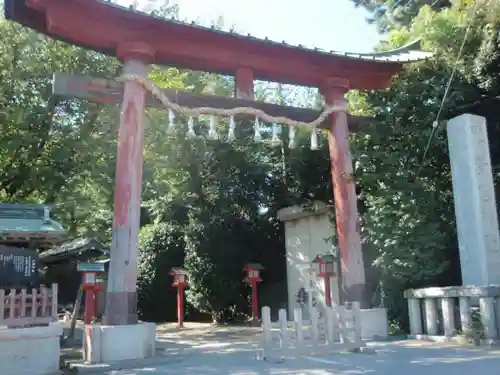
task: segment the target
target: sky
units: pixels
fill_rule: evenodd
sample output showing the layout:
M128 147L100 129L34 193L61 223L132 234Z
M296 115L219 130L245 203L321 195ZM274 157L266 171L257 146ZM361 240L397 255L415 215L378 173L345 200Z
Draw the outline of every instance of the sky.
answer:
M261 38L267 37L272 40L279 41L285 41L290 44L300 44L310 47L317 47L322 49L349 52L370 52L382 37L377 33L376 28L366 22L367 12L360 8L355 9L350 0L226 0L171 0L171 4L178 4L180 9L180 17L190 21L197 20L204 24L209 24L222 15L224 19L224 25L228 28L234 26L236 31L245 34L249 33L254 36ZM122 5L129 5L133 0L114 0ZM141 5L145 5L149 0L140 0Z

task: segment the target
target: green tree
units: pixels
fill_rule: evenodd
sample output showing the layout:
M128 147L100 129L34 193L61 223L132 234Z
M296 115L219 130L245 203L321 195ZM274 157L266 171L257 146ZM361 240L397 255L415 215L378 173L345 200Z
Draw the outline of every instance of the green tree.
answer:
M76 72L101 77L115 76L120 65L116 60L48 39L9 21L0 20L0 32L2 36L0 43L0 118L1 134L0 167L2 171L0 178L0 197L1 201L59 203L64 205L59 213L64 219L70 230L71 235L82 234L89 232L105 235L109 222L109 203L111 199L110 185L114 161L115 135L116 127L113 118L117 112L103 106L74 100L60 100L51 95L52 73L56 71ZM95 207L102 209L96 213Z
M447 0L350 0L358 7L362 7L367 10L370 14L367 21L376 25L381 32L386 32L390 30L397 29L410 25L419 12L422 7L429 6L436 10L444 9L451 6L451 1Z
M446 11L438 12L423 6L411 27L394 30L389 34L389 45L399 45L420 37L425 48L437 51L434 59L413 65L395 79L390 89L384 92L353 93L351 97L362 113L376 113L375 123L353 137L353 146L358 165L356 171L367 210L363 217L363 240L374 247L377 255L373 265L380 271L382 301L390 310L390 315L405 325L406 305L401 293L406 288L436 285L459 285L460 279L451 179L444 121L465 112L476 113L487 117L491 139L496 139L498 116L493 109L496 104L496 86L498 71L498 11L493 2L488 8L477 7L471 2L458 3ZM451 82L449 94L443 103L444 92L454 69L455 77ZM498 147L494 141L491 145L493 163L498 159ZM437 124L436 120L442 104L442 109ZM464 47L459 55L464 40Z
M184 261L184 237L179 227L167 222L162 222L147 226L141 230L139 255L138 264L138 289L139 293L138 298L138 311L141 318L146 321L163 321L174 320L176 317L176 291L172 284L172 278L167 275L173 267L178 267L182 265Z

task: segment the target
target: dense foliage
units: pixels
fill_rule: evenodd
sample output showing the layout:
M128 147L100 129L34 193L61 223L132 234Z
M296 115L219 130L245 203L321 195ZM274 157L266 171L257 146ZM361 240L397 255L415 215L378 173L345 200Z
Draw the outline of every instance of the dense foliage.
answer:
M362 7L368 11L370 15L367 19L367 21L376 25L381 32L399 28L409 25L419 12L422 7L427 6L431 7L435 10L439 10L451 6L451 0L349 0L353 2L356 7Z
M390 309L391 316L400 320L406 308L400 292L406 288L436 285L456 285L460 283L460 276L450 170L444 121L465 112L480 114L488 119L489 135L492 140L497 139L499 118L494 108L497 103L499 37L498 28L498 9L492 1L489 7L476 7L472 1L457 4L450 8L438 12L427 6L422 7L417 17L406 26L392 29L384 48L395 48L420 37L426 49L437 52L432 60L413 65L395 79L391 88L385 92L353 93L351 103L359 113L372 113L377 115L377 120L372 127L354 137L353 142L358 162L357 177L362 186L362 197L367 209L363 218L364 240L375 253L373 266L379 270L382 302ZM499 159L497 142L491 142L492 161L495 166ZM454 67L456 70L446 100L442 101ZM464 39L464 50L459 54ZM437 118L441 104L443 110Z

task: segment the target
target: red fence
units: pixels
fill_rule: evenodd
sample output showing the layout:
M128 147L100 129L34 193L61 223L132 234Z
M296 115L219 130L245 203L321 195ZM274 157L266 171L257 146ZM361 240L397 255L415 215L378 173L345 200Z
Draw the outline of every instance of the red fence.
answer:
M44 287L35 288L31 290L23 289L17 290L13 289L9 290L0 289L0 326L5 326L14 328L18 328L39 325L46 325L51 322L58 321L57 308L57 302L58 284L52 284L51 288Z

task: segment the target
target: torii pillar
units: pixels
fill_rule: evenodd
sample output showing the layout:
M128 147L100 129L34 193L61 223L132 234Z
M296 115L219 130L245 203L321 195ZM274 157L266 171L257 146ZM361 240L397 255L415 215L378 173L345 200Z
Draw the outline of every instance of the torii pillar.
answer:
M146 89L138 83L126 81L124 85L124 92L120 118L117 152L115 186L114 210L110 267L108 280L105 317L105 325L129 325L138 323L137 308L137 275L138 239L140 224L141 191L142 179L144 131L144 117L146 94ZM143 43L121 43L117 49L117 54L124 62L124 73L132 75L147 77L149 65L153 60L155 51L151 46Z
M348 137L349 133L346 111L333 114L333 119L328 132L328 140L334 196L336 221L342 282L341 298L346 302L359 301L362 308L370 308L365 291L365 274L361 242L360 229L357 206L357 199L353 174L353 168ZM336 106L347 107L345 96L349 89L349 80L342 78L330 78L321 88L326 104L330 106Z

